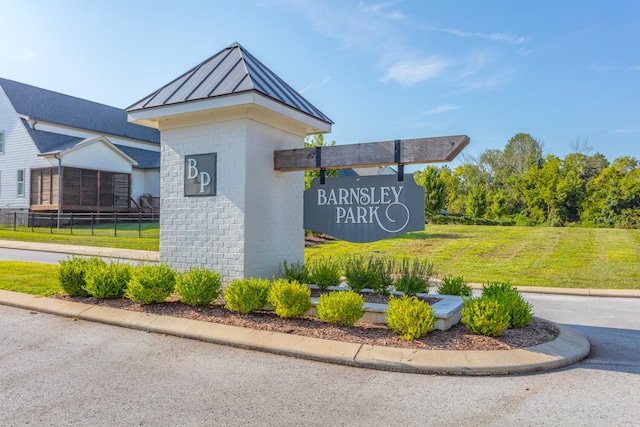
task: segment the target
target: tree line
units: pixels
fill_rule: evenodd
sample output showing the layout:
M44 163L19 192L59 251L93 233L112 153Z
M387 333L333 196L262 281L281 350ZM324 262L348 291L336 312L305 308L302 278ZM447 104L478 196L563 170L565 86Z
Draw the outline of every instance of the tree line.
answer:
M425 212L428 218L435 218L440 214L497 220L509 220L518 225L544 225L561 226L576 224L601 227L640 228L640 164L636 158L629 156L620 157L610 163L600 152L590 156L590 148L584 143L574 143L571 152L562 159L552 154L543 155L543 145L529 134L519 133L510 139L503 150L486 150L477 158L465 157L463 163L452 170L447 167L427 166L424 170L414 173L415 181L425 187Z

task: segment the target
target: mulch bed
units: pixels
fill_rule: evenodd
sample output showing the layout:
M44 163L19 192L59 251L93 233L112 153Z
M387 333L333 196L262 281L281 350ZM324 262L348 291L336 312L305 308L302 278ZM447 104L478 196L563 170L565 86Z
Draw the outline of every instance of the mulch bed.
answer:
M127 310L223 324L268 331L285 333L331 340L373 345L415 349L454 350L507 350L532 346L550 341L558 335L559 331L552 323L536 318L527 327L505 330L501 337L492 338L473 334L464 324L458 324L446 331L433 330L420 339L409 341L402 340L383 324L359 323L354 327L338 327L330 325L314 317L304 317L297 319L281 319L271 311L259 311L248 314L239 314L228 310L219 304L202 307L194 307L175 301L146 305L123 298L104 300L100 300L90 297L70 297L66 295L58 295L54 298Z

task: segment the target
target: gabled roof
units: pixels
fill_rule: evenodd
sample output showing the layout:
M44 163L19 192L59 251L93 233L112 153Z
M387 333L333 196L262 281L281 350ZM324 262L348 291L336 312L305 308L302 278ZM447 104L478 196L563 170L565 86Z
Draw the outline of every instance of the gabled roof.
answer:
M87 139L33 129L25 120L21 120L41 155L50 155L71 149ZM140 169L155 169L160 168L160 152L131 147L118 144L112 144L124 154L132 159L138 164L133 167Z
M330 119L259 61L237 42L229 46L143 99L126 108L127 113L135 111L177 104L193 101L239 94L244 92L257 91L272 99L329 124L333 123Z
M0 85L6 94L17 113L39 121L47 122L82 129L108 135L112 135L156 143L160 143L160 135L157 130L128 122L126 112L121 109L66 95L6 79L0 78Z

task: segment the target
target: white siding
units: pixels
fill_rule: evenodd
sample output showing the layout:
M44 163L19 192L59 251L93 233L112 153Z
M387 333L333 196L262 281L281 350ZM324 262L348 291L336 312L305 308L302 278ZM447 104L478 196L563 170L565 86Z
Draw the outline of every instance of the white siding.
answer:
M102 141L99 141L89 144L80 149L74 150L63 155L62 166L69 166L81 168L103 170L116 172L131 173L132 169L131 163L115 150L106 143Z
M5 134L5 153L0 155L0 174L3 178L0 182L0 209L29 209L30 170L34 168L49 167L56 164L38 156L38 152L28 133L10 102L0 86L0 128ZM22 198L17 196L17 169L25 169L25 194Z

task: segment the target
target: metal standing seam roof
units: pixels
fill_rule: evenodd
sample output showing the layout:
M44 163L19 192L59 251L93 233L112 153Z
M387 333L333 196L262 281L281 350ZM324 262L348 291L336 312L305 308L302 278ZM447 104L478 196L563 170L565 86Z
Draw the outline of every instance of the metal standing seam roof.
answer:
M252 91L257 91L272 99L329 124L334 124L331 120L246 50L239 43L235 42L229 46L143 99L126 108L127 112L178 104L192 101L231 95Z
M128 122L126 112L121 109L32 86L6 79L0 77L0 85L9 99L17 113L24 115L37 120L86 130L159 144L160 140L160 134L158 130Z

